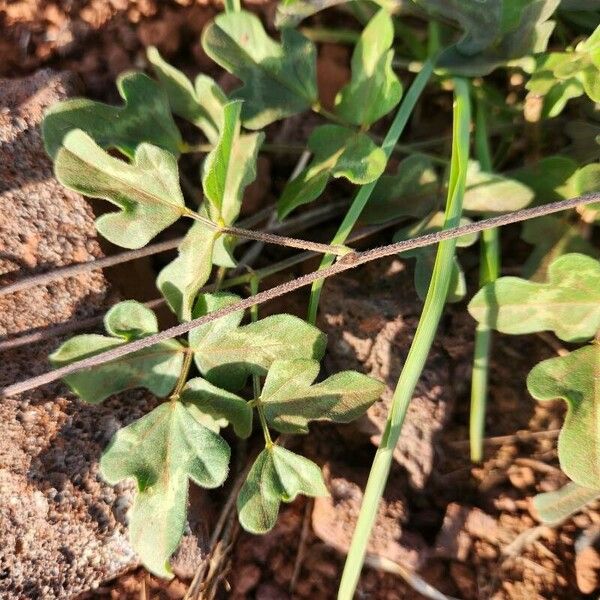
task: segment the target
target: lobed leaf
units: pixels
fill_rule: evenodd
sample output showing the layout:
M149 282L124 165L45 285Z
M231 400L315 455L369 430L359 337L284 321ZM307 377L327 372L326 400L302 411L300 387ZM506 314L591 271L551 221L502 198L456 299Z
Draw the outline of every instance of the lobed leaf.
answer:
M238 496L237 505L240 524L247 532L261 534L271 530L275 524L281 502L292 502L298 494L315 497L329 495L319 468L315 463L278 445L273 445L264 449L254 463Z
M379 398L385 387L382 383L363 374L353 371L346 371L334 374L318 384L313 384L319 372L319 361L306 359L275 360L268 371L261 395L261 401L266 419L270 426L282 433L307 433L309 422L315 420L348 423L364 413L370 405Z
M537 494L533 499L533 505L542 523L553 525L561 522L580 511L589 503L600 497L600 489L592 489L581 486L573 482L570 482L558 490Z
M325 125L315 128L308 139L308 148L314 154L311 163L294 179L287 184L278 202L278 215L281 220L299 206L313 201L322 193L330 177L343 177L356 184L363 185L371 182L378 178L385 168L386 162L385 154L366 134L338 125Z
M336 99L336 112L347 121L356 125L369 126L391 111L400 101L402 94L402 84L392 69L394 30L392 19L385 9L380 9L365 27L353 52L352 59L352 74L351 81L341 89Z
M92 138L81 130L74 130L67 134L55 159L55 175L60 182L67 187L87 196L106 199L122 210L102 215L95 222L97 230L109 241L126 248L140 248L149 242L153 237L176 221L186 210L179 184L177 162L172 154L155 146L143 143L137 147L131 164L111 156L96 144Z
M504 333L513 334L523 334L552 329L557 336L566 341L576 341L593 337L600 327L600 262L590 257L574 253L565 255L557 259L548 267L548 283L537 283L514 277L502 277L482 288L471 301L468 308L472 316L479 322Z
M527 378L527 387L532 396L538 400L546 400L563 399L567 404L567 414L558 440L558 453L562 470L577 484L584 487L600 490L600 345L596 342L565 355L543 361L534 367Z
M63 144L65 138L72 130L81 129L103 148L116 148L129 157L133 157L139 144L145 143L157 146L175 155L179 154L182 142L181 137L171 114L166 93L157 83L143 73L129 72L118 76L117 87L120 95L125 101L125 107L116 107L83 98L70 99L56 103L45 113L42 130L46 151L54 159Z
M203 31L202 45L206 53L221 66L244 82L242 87L234 91L232 97L244 100L242 115L245 126L251 129L259 129L279 119L304 111L318 101L316 82L316 53L314 45L294 29L285 29L282 33L282 44L277 43L267 35L258 17L246 11L240 11L219 14Z
M171 578L173 574L168 561L178 545L185 528L187 507L188 478L201 487L212 488L221 485L227 476L230 453L229 446L220 436L198 422L181 402L173 401L159 405L150 413L117 432L100 459L100 470L103 477L108 483L114 485L125 479L131 478L136 480L138 491L129 515L129 536L134 549L140 557L145 567L157 576Z
M196 365L205 378L215 385L233 391L241 389L250 374L264 375L275 360L285 358L322 358L325 349L326 336L315 327L294 316L285 314L273 315L244 326L240 326L243 315L243 310L226 316L191 330L189 334L189 344L193 351ZM223 293L202 295L194 311L194 318L239 301L239 297L233 294Z
M171 392L175 385L183 364L184 349L180 343L175 340L168 340L96 367L69 375L64 380L75 393L83 400L90 403L99 403L110 396L128 389L144 387L159 397L165 397ZM76 336L66 341L49 357L53 366L60 367L157 332L158 326L155 314L141 303L131 300L118 303L109 310L104 318L105 328L111 337L95 334L88 334Z

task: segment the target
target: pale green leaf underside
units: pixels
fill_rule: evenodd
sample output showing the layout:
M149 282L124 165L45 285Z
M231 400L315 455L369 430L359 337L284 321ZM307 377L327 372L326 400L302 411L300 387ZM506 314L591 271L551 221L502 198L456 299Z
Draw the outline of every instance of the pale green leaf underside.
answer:
M45 113L42 130L46 150L53 159L60 148L66 135L72 130L81 129L93 138L98 145L104 148L117 148L128 156L132 157L137 146L143 142L155 145L175 155L179 154L181 146L181 136L172 118L166 94L156 82L142 73L128 72L118 77L117 84L120 95L125 101L125 107L116 107L83 98L72 99L60 102L54 105Z
M522 334L548 330L554 331L558 337L566 341L576 341L593 337L600 327L600 262L590 257L579 254L567 254L557 259L548 267L548 283L536 283L514 277L503 277L481 289L469 304L469 312L479 322L504 333L513 334Z
M244 100L242 115L245 126L251 129L259 129L272 122L310 108L317 100L316 75L316 53L314 45L294 29L283 30L281 44L268 37L258 17L244 10L219 15L203 30L202 45L207 54L221 66L244 82L242 87L234 91L232 97Z
M290 502L299 494L315 497L328 495L321 471L315 463L280 446L275 445L262 451L254 463L238 496L237 505L240 523L246 531L256 534L266 533L275 525L281 501Z
M261 399L265 415L270 426L283 433L308 433L308 423L314 420L331 421L339 423L348 423L364 413L372 403L379 398L385 387L382 383L363 374L353 371L339 372L319 383L312 385L319 372L319 361L304 359L274 361L270 368L262 390Z
M538 400L564 399L568 406L568 411L559 437L558 448L559 458L562 470L576 483L584 487L600 489L600 344L594 343L567 354L541 362L532 369L527 380L528 391Z
M200 424L181 402L168 402L160 405L150 413L117 432L102 457L100 463L101 474L107 482L114 485L127 478L136 479L138 491L129 516L129 535L133 547L140 557L145 567L158 576L169 577L173 576L168 560L177 547L185 527L187 507L188 477L198 485L207 488L213 488L221 485L227 476L230 450L226 442L217 434Z
M131 163L114 158L96 144L93 139L81 130L74 130L66 135L55 159L55 173L58 180L67 187L90 197L105 199L122 209L118 212L104 214L96 220L96 229L108 240L122 247L135 249L146 245L153 237L176 221L185 211L184 201L179 185L177 161L172 154L155 146L143 143L138 146Z
M175 340L168 340L96 367L66 376L65 381L82 400L91 403L98 403L110 396L128 389L143 387L160 397L165 397L171 392L181 371L183 360L183 347ZM75 336L62 344L49 358L54 367L63 366L157 332L158 326L154 312L135 301L126 301L117 304L110 309L105 317L105 328L113 337L91 334Z
M580 511L589 503L600 497L600 489L590 489L579 485L573 482L569 482L559 490L538 494L533 499L533 505L541 521L546 524L555 524L559 523Z

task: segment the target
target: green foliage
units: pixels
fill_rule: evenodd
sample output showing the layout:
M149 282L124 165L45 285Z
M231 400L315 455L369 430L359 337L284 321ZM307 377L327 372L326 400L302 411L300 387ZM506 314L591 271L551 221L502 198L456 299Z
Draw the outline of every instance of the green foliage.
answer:
M181 148L181 136L172 118L166 93L160 86L146 75L136 72L128 72L117 78L117 85L120 95L125 101L125 106L120 108L82 98L71 99L57 103L46 112L42 126L43 137L47 152L54 160L68 133L75 129L81 129L95 140L97 144L103 148L116 148L129 157L133 157L137 146L143 142L157 146L177 156Z
M590 338L595 335L600 326L600 262L590 257L578 254L567 254L557 259L548 267L548 283L537 283L514 277L502 277L481 289L469 304L469 312L477 321L504 333L521 334L547 330L554 331L558 337L566 341L576 341Z
M245 530L257 534L267 533L275 524L281 502L292 502L299 493L315 497L329 495L318 466L313 462L278 445L273 445L264 449L255 461L239 494L237 504L240 523Z
M402 93L402 84L391 68L394 52L390 49L393 43L394 31L392 20L385 10L381 9L371 20L365 28L354 50L352 58L352 77L350 82L342 88L336 100L336 112L347 121L356 125L369 126L389 112L399 103Z
M129 516L129 529L131 542L146 567L156 575L169 578L173 576L168 560L177 547L185 528L187 507L188 479L205 488L213 488L221 485L227 476L230 450L227 444L220 436L198 422L182 402L172 401L160 405L147 415L117 432L102 457L100 464L101 473L107 482L114 485L127 478L136 479L138 491Z
M590 489L579 485L573 482L570 482L558 490L539 494L533 498L533 505L541 521L546 524L552 525L560 523L572 515L578 512L585 507L585 505L600 497L600 489Z
M155 146L144 143L138 145L130 164L111 156L95 143L91 137L82 131L76 129L67 134L55 158L55 173L58 180L67 187L88 196L108 200L122 210L105 214L96 220L96 228L109 241L126 248L139 248L145 245L156 235L179 219L186 211L182 194L179 186L177 162L172 154Z
M185 348L176 340L169 340L130 354L92 369L67 376L65 380L72 390L86 402L98 403L112 395L128 389L144 387L159 397L165 397L173 390L182 367ZM118 303L109 310L104 319L105 328L109 336L90 334L76 336L63 343L50 357L53 366L60 367L157 332L158 324L153 312L138 302L130 300Z
M316 52L313 44L293 29L285 29L282 33L282 44L277 43L267 35L258 17L246 11L238 11L218 15L204 30L202 37L202 45L206 53L218 64L243 81L244 85L233 93L232 97L244 100L242 115L245 126L251 129L259 129L279 119L304 111L317 103L316 72Z
M568 410L558 443L559 458L562 470L577 484L584 487L600 490L600 388L598 384L600 377L600 345L596 342L565 355L543 361L534 367L527 378L527 386L532 396L538 400L553 400L561 397L567 404ZM596 311L600 310L600 303L596 301ZM596 285L596 291L600 290L600 285ZM596 329L600 326L598 322Z
M299 206L313 201L322 193L331 177L344 177L353 183L362 185L378 179L385 167L386 161L384 152L366 134L338 125L322 125L313 131L308 141L308 148L314 154L311 163L294 179L287 184L278 202L278 215L282 219Z

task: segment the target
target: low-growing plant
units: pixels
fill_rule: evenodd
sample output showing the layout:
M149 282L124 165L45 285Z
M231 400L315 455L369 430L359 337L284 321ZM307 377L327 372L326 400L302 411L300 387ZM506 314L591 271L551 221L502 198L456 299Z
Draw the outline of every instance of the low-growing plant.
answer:
M278 8L279 42L268 34L259 18L233 2L203 29L202 46L208 56L243 83L228 95L205 73L192 81L149 47L146 57L155 79L141 72L124 73L116 83L124 104L118 108L86 99L66 100L49 109L43 123L44 140L60 183L87 196L108 200L118 209L96 219L97 232L117 246L141 248L182 217L191 223L175 257L157 276L157 288L182 324L236 303L240 297L219 290L226 270L237 266L236 246L244 238L323 252L322 269L353 250L345 245L356 224L405 220L393 239L398 241L553 200L577 196L600 189L599 164L582 165L566 156L548 156L531 166L498 173L509 158L504 140L492 152L491 125L511 131L530 102L542 102L535 120L558 116L569 99L584 95L599 102L600 32L558 0L448 2L416 0L401 8L387 1L346 3L343 7L365 25L360 35L347 31L354 44L350 81L339 90L333 107L324 107L317 88L315 37L337 33L295 28L302 20L330 4L288 0ZM241 310L191 329L187 338L168 339L64 378L83 401L96 403L125 390L141 386L163 400L153 411L117 432L102 456L99 469L108 483L134 479L138 489L129 520L132 545L150 571L170 577L169 561L185 529L188 480L208 489L221 485L227 476L231 449L219 432L229 425L240 439L251 435L256 414L265 445L251 466L237 498L239 521L248 532L263 533L274 527L280 504L301 495L328 494L318 465L288 449L271 434L307 434L311 420L347 423L362 414L381 395L383 384L351 370L317 381L326 338L315 326L323 280L313 282L306 321L283 313L244 323ZM552 330L564 341L579 342L596 337L600 324L600 266L584 229L598 222L599 209L590 205L567 217L545 217L524 225L522 237L533 249L523 268L526 279L501 277L499 232L490 229L480 237L480 289L468 307L477 322L470 424L473 460L481 460L492 330L515 334ZM476 234L407 252L415 261L415 287L425 305L392 400L387 425L376 453L340 587L339 598L352 598L406 411L428 355L446 303L460 301L469 293L456 249L477 244ZM258 154L269 149L263 127L309 110L326 122L312 129L305 149L311 156L283 188L275 211L280 220L321 197L332 179L344 179L359 188L329 245L259 233L236 226L247 186L256 178ZM574 481L558 494L537 496L536 505L545 520L557 521L557 506L577 507L600 494L598 403L599 345L595 342L534 367L527 386L537 400L563 398L569 407L558 448L562 469ZM62 366L155 334L159 329L155 313L136 301L116 304L105 316L106 335L89 334L71 338L50 356L54 366ZM455 92L450 160L397 144L427 83ZM178 160L184 154L206 154L201 167L202 201L187 204L180 186ZM506 105L489 74L499 67L529 77L525 101ZM562 35L572 28L574 41L559 52L545 52L558 18ZM173 115L194 126L207 143L185 142ZM419 72L405 94L396 66L408 65ZM382 143L371 129L395 110ZM396 151L410 154L392 172L384 173L391 154ZM217 266L215 293L202 292ZM470 132L475 125L475 159L470 159ZM395 55L398 47L406 53L404 62Z

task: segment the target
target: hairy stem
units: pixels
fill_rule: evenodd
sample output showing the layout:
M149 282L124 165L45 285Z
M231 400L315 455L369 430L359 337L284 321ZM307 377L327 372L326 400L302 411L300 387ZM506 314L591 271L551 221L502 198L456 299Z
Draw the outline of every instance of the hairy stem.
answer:
M185 348L185 354L183 363L182 368L177 380L174 390L170 396L170 400L177 400L187 380L193 357L193 351L189 348Z
M338 594L338 600L352 600L364 561L367 545L376 517L378 508L388 477L394 450L398 441L407 409L423 369L439 324L449 287L456 243L455 239L439 243L431 280L417 329L394 393L385 429L371 468L357 523L346 561ZM462 79L455 79L455 90L452 155L444 228L455 227L460 221L469 153L470 104L468 83Z

